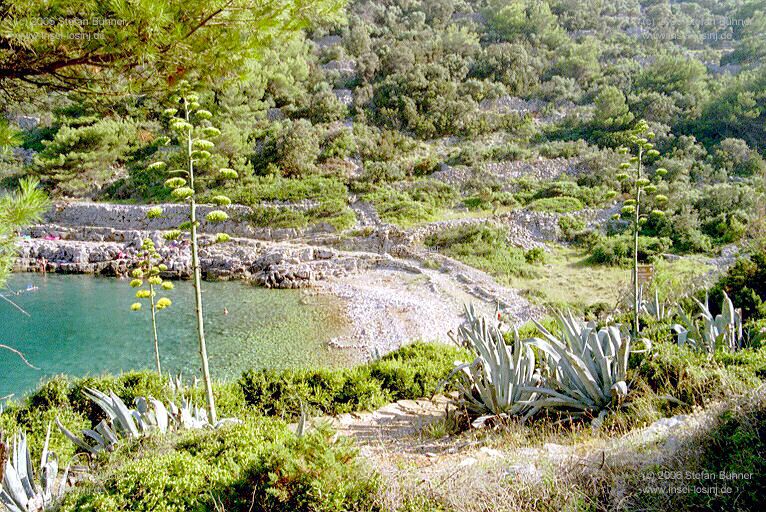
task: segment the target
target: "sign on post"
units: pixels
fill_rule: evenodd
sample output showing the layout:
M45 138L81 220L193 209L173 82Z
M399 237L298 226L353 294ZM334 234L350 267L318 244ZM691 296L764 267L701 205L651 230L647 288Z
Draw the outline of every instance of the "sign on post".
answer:
M654 265L639 265L637 271L638 285L641 286L648 284L652 280L654 272Z

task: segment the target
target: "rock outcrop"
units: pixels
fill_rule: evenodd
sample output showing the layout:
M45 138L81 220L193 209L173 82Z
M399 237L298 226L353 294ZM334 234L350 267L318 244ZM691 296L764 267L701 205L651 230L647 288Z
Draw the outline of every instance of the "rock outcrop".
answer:
M347 253L325 248L317 248L301 244L273 243L244 239L235 239L224 244L214 244L212 236L202 235L201 240L200 265L204 278L221 280L242 279L267 288L301 288L310 286L317 280L342 276L382 265L391 265L390 261L378 254L368 253ZM189 278L192 272L190 246L185 242L166 242L159 231L111 231L107 228L84 228L80 231L71 227L61 239L27 238L20 240L18 258L15 265L16 271L40 271L44 265L46 272L85 273L116 276L125 275L135 266L140 256L142 240L151 237L168 268L164 277L177 278Z

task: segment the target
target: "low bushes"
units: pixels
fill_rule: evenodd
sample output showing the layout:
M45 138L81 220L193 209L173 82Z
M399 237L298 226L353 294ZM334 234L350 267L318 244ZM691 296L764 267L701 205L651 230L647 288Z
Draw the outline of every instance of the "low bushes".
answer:
M505 229L488 224L480 225L466 225L448 229L429 236L425 241L426 246L437 250L462 262L497 276L518 275L525 272L526 261L524 251L507 243L507 233Z
M567 213L582 210L584 207L581 201L577 198L566 196L562 196L558 197L543 198L533 201L527 205L527 208L534 211L561 213Z
M400 189L383 186L374 187L373 190L363 195L362 199L373 204L382 220L406 227L417 223L435 220L442 208L448 206L456 199L457 195L454 189L448 185L437 181L424 179L411 182Z
M291 433L284 422L268 418L248 418L243 424L228 426L215 431L186 432L180 435L148 438L119 449L111 456L94 482L82 485L66 497L60 510L65 511L87 510L109 512L120 510L163 512L186 510L259 510L282 511L307 510L319 511L344 510L370 510L376 484L376 479L355 460L356 452L347 439L334 440L331 432L321 428L301 437Z
M304 436L293 435L284 421L298 418L302 403L310 414L330 414L375 408L398 399L413 399L433 395L439 382L450 372L454 361L465 357L463 350L445 345L414 343L368 364L349 369L247 371L238 382L214 384L219 414L244 420L241 425L226 425L214 431L181 431L162 435L156 433L120 443L114 452L99 454L94 460L94 477L67 495L60 510L130 511L226 510L375 510L376 477L356 461L356 453L347 440L336 440L330 431L320 425ZM114 392L130 405L137 396L149 396L165 401L175 398L167 380L150 371L74 379L54 377L21 403L11 403L0 415L0 430L8 434L21 430L27 431L34 456L39 458L48 425L57 417L72 430L91 428L102 419L103 412L83 392L87 386ZM54 428L50 445L63 464L73 459L76 447ZM204 403L201 387L184 391L198 404Z
M633 240L628 234L618 235L619 236L604 237L600 238L595 244L591 252L591 256L589 259L591 263L618 266L626 266L631 263L633 255ZM671 241L666 238L657 238L640 236L639 241L638 256L640 262L648 262L653 258L667 252L671 246Z
M766 492L766 486L763 476L766 472L766 431L766 400L763 393L753 393L744 397L729 400L725 409L699 427L694 435L685 440L680 451L662 464L646 467L630 481L626 489L628 495L632 495L630 510L760 510ZM663 492L644 492L648 483ZM661 475L682 475L682 478L666 479Z
M389 354L374 362L351 369L289 370L277 371L273 370L247 371L239 381L245 402L259 414L294 419L300 415L301 403L312 414L328 414L333 415L358 410L370 410L399 399L412 399L430 396L434 393L439 382L451 371L453 362L461 357L462 351L451 347L420 343L416 343Z

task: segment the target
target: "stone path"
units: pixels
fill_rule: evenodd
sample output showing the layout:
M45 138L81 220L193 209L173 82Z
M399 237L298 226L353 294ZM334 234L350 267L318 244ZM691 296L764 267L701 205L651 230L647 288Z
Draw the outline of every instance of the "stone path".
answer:
M360 448L360 453L385 478L387 491L383 498L398 502L403 494L424 493L435 496L451 510L503 510L518 497L513 490L524 486L583 478L592 481L619 479L619 475L629 475L644 468L651 469L676 460L692 457L698 448L700 436L715 426L721 413L742 400L764 400L764 389L757 389L747 397L732 397L729 402L715 404L688 414L661 419L645 427L620 435L609 437L596 435L589 437L578 436L575 443L563 444L542 441L536 444L526 444L522 435L514 436L512 426L509 433L484 434L474 431L455 436L433 437L437 429L429 431L429 426L447 417L447 410L451 407L447 398L439 395L432 400L405 400L390 404L374 412L343 415L329 420L339 434L353 438ZM476 506L471 505L473 499L492 502ZM461 489L463 496L455 495L453 489Z

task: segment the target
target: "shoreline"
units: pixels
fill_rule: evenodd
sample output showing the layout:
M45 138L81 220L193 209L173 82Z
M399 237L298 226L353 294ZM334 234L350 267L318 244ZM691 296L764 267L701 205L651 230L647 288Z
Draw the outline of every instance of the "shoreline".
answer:
M540 315L542 309L531 304L515 290L499 284L486 273L423 247L421 240L431 232L455 224L451 222L439 222L406 230L387 225L375 225L356 237L341 233L306 234L291 230L270 230L268 238L249 231L244 221L233 219L224 226L206 226L208 232L201 234L200 262L204 279L211 281L239 280L262 288L303 289L308 294L329 295L342 302L349 327L348 333L331 340L330 347L337 350L360 352L360 359L377 357L416 340L450 343L448 334L462 324L465 305L472 304L482 315L494 317L499 309L505 322L520 325ZM147 220L144 206L85 203L57 203L41 224L27 228L19 242L19 256L14 265L14 271L39 271L43 262L48 272L113 276L126 275L138 259L143 239L152 238L168 269L162 277L172 279L187 279L192 275L189 244L164 241L163 234L176 220L177 208L167 204L168 218ZM215 229L234 235L228 243L215 244ZM246 216L238 208L236 218ZM471 218L456 223L477 222Z

